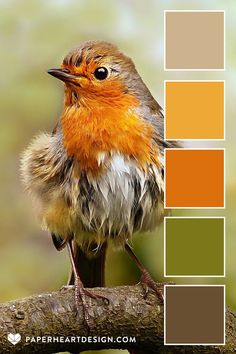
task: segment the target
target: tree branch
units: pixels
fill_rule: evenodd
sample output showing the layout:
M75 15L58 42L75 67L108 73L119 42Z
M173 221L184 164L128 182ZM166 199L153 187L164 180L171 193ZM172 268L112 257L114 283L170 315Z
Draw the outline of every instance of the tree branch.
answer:
M111 288L97 288L90 290L94 293L100 294L109 298L109 305L100 300L88 299L91 322L90 331L84 323L82 306L80 313L76 312L74 300L74 290L70 288L56 292L32 296L0 305L0 353L8 354L25 353L54 353L62 351L69 351L76 352L80 351L107 348L138 348L137 353L207 353L211 354L218 353L236 353L236 314L228 308L226 314L226 346L163 346L163 305L155 294L149 293L147 299L144 300L140 285ZM81 343L88 335L91 341L99 337L103 342L105 337L136 337L136 343L101 342L97 343ZM21 341L14 346L7 339L8 333L21 333ZM72 337L80 343L60 343L59 340L65 340L66 336ZM49 337L57 337L49 343L32 341L32 337L36 341L40 335L47 342Z

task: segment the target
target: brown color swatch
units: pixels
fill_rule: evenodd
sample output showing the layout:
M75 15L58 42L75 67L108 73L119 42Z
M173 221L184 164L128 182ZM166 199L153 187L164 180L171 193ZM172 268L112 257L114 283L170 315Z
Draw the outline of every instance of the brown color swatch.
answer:
M166 36L165 40L166 50L165 54L166 62L166 69L224 69L224 12L208 12L167 12L165 13L166 19Z
M224 149L189 149L166 149L165 154L166 155L165 162L165 206L175 208L215 207L224 207Z
M169 81L165 83L165 105L166 127L166 139L224 139L224 81Z
M224 313L225 309L224 298L224 286L167 286L165 288L166 293L165 300L166 311L165 316L165 344L224 344Z

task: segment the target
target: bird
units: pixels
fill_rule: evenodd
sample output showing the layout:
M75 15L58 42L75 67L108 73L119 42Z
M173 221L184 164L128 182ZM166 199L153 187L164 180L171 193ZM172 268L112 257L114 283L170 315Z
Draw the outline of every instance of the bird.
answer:
M89 321L89 312L87 297L107 299L87 289L105 285L104 273L107 248L111 244L114 248L126 250L137 265L141 273L141 282L145 297L151 288L163 300L162 292L145 267L135 254L131 245L134 235L155 229L162 221L165 214L164 203L164 149L175 145L174 142L166 142L164 138L164 115L161 107L154 98L140 76L131 58L124 54L112 43L97 41L88 41L73 49L65 56L60 67L48 70L48 73L62 82L64 86L64 103L61 115L52 133L42 133L34 138L23 153L21 161L21 174L25 188L32 199L43 228L49 231L56 249L60 250L67 247L72 268L68 283L75 288L75 300L77 308L82 303L85 320Z

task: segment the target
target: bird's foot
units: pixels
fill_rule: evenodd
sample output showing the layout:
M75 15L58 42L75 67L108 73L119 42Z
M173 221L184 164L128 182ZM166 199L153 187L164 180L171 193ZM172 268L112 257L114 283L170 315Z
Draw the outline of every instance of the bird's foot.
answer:
M76 278L74 287L75 289L75 302L77 311L79 314L81 303L83 308L84 316L85 321L89 328L91 328L92 323L91 322L91 317L89 314L89 306L86 297L89 297L96 300L100 299L104 301L107 304L109 304L109 300L108 298L104 296L99 294L95 294L87 289L86 288L85 289L83 284L79 278Z
M163 285L164 284L159 284L154 281L148 272L149 271L143 270L142 273L140 283L141 287L142 286L144 293L144 299L146 299L149 291L151 289L155 292L158 297L162 302L164 301L164 297L161 289Z
M60 291L63 291L69 289L74 289L75 293L75 302L77 313L80 313L80 307L82 304L84 314L84 318L86 323L90 329L92 325L91 321L91 317L89 314L89 305L87 300L86 297L89 297L96 300L103 300L105 304L109 305L109 300L108 298L104 296L99 294L95 294L84 287L84 286L80 279L76 279L75 284L73 285L65 285L61 287Z

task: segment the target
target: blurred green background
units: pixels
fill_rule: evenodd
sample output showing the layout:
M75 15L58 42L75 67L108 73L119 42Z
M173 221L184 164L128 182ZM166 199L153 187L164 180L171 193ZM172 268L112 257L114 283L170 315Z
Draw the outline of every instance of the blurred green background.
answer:
M29 143L32 137L42 131L51 131L59 117L62 106L63 88L61 84L46 74L46 70L59 65L64 55L73 47L88 39L104 39L115 43L133 59L142 77L159 103L163 106L164 79L226 79L226 114L227 138L225 143L188 143L188 146L211 147L226 147L227 165L226 210L183 210L173 211L173 215L226 216L227 231L226 268L226 278L182 278L172 278L177 283L226 283L228 305L236 309L236 236L236 165L235 161L236 137L235 100L233 101L236 89L236 56L235 45L236 23L236 0L207 0L188 1L174 0L150 1L126 0L115 1L107 0L0 0L0 47L0 83L1 87L0 102L0 147L1 169L0 227L1 231L0 244L0 301L2 302L42 292L56 290L66 283L69 264L66 252L57 252L54 247L48 234L40 229L30 202L24 194L19 175L19 160L21 152ZM164 9L213 9L226 10L226 72L163 72L163 13ZM137 236L134 241L135 250L155 279L163 281L163 226L151 235ZM139 280L139 274L134 265L124 252L109 252L108 263L107 284L111 286L134 283ZM113 353L117 351L103 351Z

